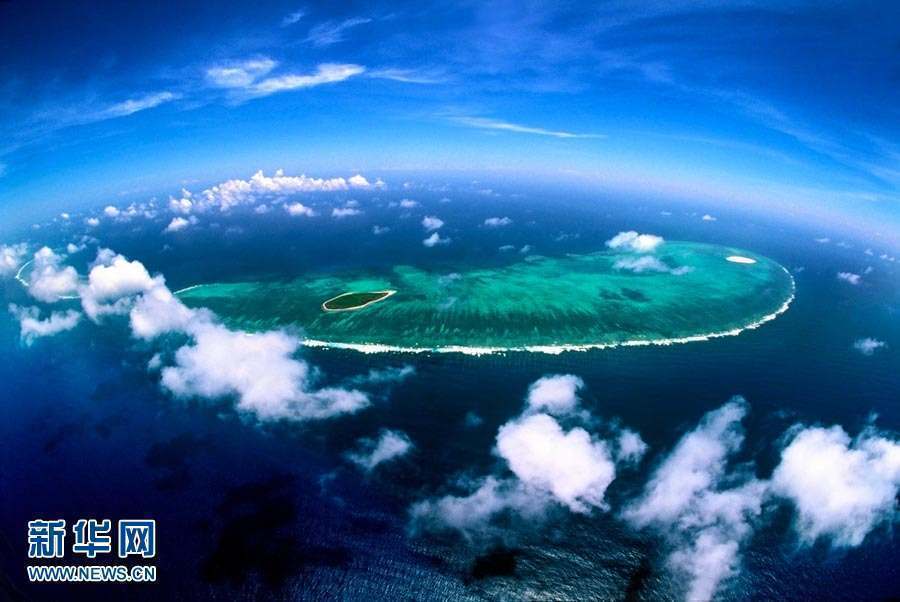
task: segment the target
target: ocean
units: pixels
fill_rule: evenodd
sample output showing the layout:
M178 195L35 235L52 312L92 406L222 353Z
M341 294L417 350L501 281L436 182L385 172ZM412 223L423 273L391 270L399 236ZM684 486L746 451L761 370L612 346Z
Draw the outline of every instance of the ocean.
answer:
M23 346L13 316L0 313L0 597L12 599L244 600L411 599L417 600L546 599L662 600L683 598L685 582L667 565L665 544L651 532L635 531L621 518L622 508L639 494L653 469L704 414L739 394L747 400L746 441L737 458L766 479L778 461L782 435L793 425L842 425L852 436L871 423L886 431L900 431L900 296L896 264L879 259L876 244L844 233L735 211L702 221L703 207L605 196L582 191L504 190L489 193L424 189L403 192L421 204L407 211L390 204L400 193L359 199L363 215L344 219L288 220L283 214L214 216L186 236L164 237L157 222L102 227L93 233L103 244L164 274L172 290L198 282L238 281L250 274L292 279L314 270L379 268L400 263L449 272L459 263L497 266L508 260L500 246L553 256L598 251L615 232L632 229L668 239L732 245L773 259L793 272L797 294L786 314L737 336L679 345L613 348L555 355L524 352L477 356L457 354L364 354L349 350L307 348L301 352L326 385L338 385L368 371L410 365L415 374L403 381L372 386L372 406L356 414L318 421L261 423L235 410L232 401L175 400L160 389L157 375L146 368L153 346L130 338L126 322L113 320L104 329L85 323L70 332ZM605 495L608 507L580 515L555 507L542 522L511 522L489 536L468 539L452 533L410 533L409 508L417 501L459 490L458 483L502 470L502 461L492 452L498 428L521 411L529 384L548 374L574 374L584 379L583 404L603 425L622 424L639 432L650 448L640 466L620 471ZM900 597L900 546L888 527L877 528L857 547L835 550L822 541L806 547L794 535L788 509L769 509L745 547L740 571L721 585L722 599L875 600ZM25 575L28 521L37 518L152 518L156 520L158 581L153 584L29 584ZM402 430L415 445L410 454L364 475L343 454L383 428ZM423 248L422 216L439 215L451 245ZM21 233L37 243L62 245L76 236L70 225ZM7 278L1 290L4 303L27 303L20 285ZM867 357L852 346L864 336L887 341L887 347ZM485 218L508 215L513 224L501 229L478 228ZM835 277L841 271L862 273L873 268L856 287ZM94 247L72 257L82 274ZM383 236L371 233L375 224L391 228Z

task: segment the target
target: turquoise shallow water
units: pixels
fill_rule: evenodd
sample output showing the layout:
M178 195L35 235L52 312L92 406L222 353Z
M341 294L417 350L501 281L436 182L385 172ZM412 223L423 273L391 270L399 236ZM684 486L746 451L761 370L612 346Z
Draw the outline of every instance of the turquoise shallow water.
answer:
M289 281L249 281L192 286L178 293L188 305L211 308L230 325L253 330L289 325L299 325L313 344L357 346L365 350L487 350L532 349L545 351L653 342L662 343L734 333L771 318L785 310L793 294L793 279L783 267L770 259L738 249L708 244L680 242L667 243L651 255L607 251L557 257L531 256L501 267L460 266L453 271L428 271L401 264L383 272L354 271L312 275ZM360 310L336 313L322 311L321 302L340 293L396 289L397 294ZM756 263L739 263L725 259L732 256L748 257Z

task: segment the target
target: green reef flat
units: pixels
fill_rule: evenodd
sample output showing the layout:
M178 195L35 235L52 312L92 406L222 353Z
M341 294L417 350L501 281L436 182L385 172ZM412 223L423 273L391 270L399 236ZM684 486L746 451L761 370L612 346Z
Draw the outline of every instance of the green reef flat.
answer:
M625 345L669 344L737 334L771 320L787 309L794 295L794 282L787 270L771 259L738 249L700 243L668 242L649 255L610 250L557 257L534 256L500 267L460 266L456 271L435 272L401 264L382 272L313 273L292 281L254 281L200 284L175 293L189 306L211 308L230 326L254 331L294 325L304 332L307 345L353 348L363 351L452 351L479 353L515 350L555 352ZM322 304L346 293L360 293L356 301L389 290L397 293L352 311L326 311Z

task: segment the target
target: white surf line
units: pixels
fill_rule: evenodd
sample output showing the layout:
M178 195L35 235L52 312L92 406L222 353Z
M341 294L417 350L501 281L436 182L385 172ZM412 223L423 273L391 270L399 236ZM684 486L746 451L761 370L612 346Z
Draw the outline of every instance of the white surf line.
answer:
M566 352L579 352L622 347L665 346L706 341L718 338L736 336L747 330L754 330L771 321L786 312L795 298L796 288L793 276L782 266L783 270L791 280L791 293L788 299L775 311L745 326L723 331L665 339L636 339L613 343L602 343L542 345L515 347L487 347L449 346L432 348L418 347L407 347L374 343L340 343L311 339L303 340L302 345L313 348L327 348L351 350L367 354L392 352L397 353L457 353L476 356L517 352L530 352L556 355Z
M207 284L197 284L195 285L187 286L187 287L177 290L172 293L173 295L177 295L194 289L206 286L210 286Z
M30 287L30 283L23 278L21 276L23 272L27 266L34 262L33 258L21 266L14 277L23 287L28 288ZM61 295L57 297L60 300L71 300L80 299L80 295Z
M14 278L23 285L23 286L27 288L29 287L29 283L21 277L22 274L28 265L32 264L34 260L32 259L23 264L17 272Z

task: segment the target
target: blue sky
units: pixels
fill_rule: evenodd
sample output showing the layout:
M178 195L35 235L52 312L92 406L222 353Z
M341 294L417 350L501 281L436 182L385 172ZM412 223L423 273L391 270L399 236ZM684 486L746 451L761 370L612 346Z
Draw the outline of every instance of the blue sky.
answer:
M900 224L900 6L896 3L714 2L420 3L181 2L162 7L149 3L49 3L14 1L0 4L0 214L49 211L61 207L174 192L186 184L247 176L260 168L321 176L440 170L497 170L543 180L585 180L620 190L667 194Z

